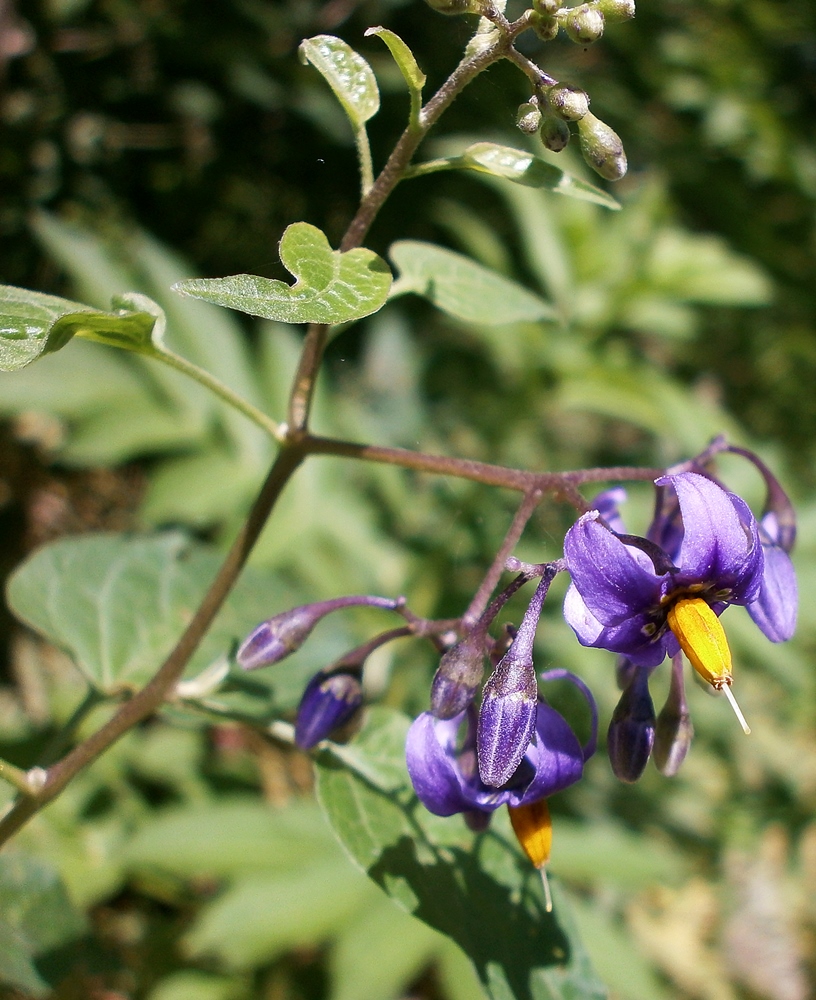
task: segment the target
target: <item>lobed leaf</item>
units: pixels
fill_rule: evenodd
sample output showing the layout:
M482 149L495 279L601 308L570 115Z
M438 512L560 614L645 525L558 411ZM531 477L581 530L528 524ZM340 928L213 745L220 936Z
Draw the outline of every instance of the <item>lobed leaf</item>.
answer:
M148 301L141 296L121 299L115 311L104 312L62 298L2 284L0 288L0 370L8 372L23 368L44 354L60 350L75 336L98 340L131 350L143 352L151 349L153 332L157 321L156 314L145 307Z
M362 130L364 123L379 111L380 101L376 79L368 63L343 40L332 35L318 35L301 42L299 49L301 60L304 64L311 63L323 76L339 101L356 132Z
M398 284L394 288L394 293L413 292L422 296L447 313L466 322L484 325L497 325L524 321L553 320L556 316L555 310L548 302L516 283L455 252L429 243L405 240L393 243L388 253L400 272Z
M344 766L333 751L326 750L317 758L318 797L334 829L354 860L405 909L453 939L471 958L483 986L493 1000L565 1000L578 996L588 999L606 996L572 925L559 885L554 886L555 912L547 913L539 876L504 835L496 829L476 837L460 820L431 817L416 801L403 763L402 782L395 788L390 765L382 782L377 776L378 761L384 756L391 762L403 754L409 719L397 712L381 709L371 711L366 724L352 745L359 760L370 757L366 767L356 771Z
M358 248L345 252L333 251L322 231L306 223L291 224L283 234L279 247L281 261L297 280L291 287L282 281L244 274L215 279L190 279L179 282L172 287L179 293L260 317L288 323L316 323L335 324L358 319L377 311L385 302L391 285L391 274L383 259L368 249Z

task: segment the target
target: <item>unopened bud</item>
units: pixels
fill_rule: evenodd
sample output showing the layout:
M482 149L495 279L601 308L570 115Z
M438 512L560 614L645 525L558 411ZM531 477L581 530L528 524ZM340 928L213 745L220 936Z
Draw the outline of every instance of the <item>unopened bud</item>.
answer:
M237 663L246 671L277 663L301 647L321 619L334 611L353 606L364 606L395 610L403 605L404 599L395 600L372 595L346 596L296 607L272 617L258 625L241 645L236 654Z
M237 650L236 659L239 665L246 671L277 663L298 649L308 637L326 612L326 602L297 607L277 615L257 626Z
M617 22L632 19L635 15L635 0L594 0L593 6L601 12L606 21L611 22Z
M568 121L578 121L586 115L589 109L589 96L582 90L564 85L560 85L550 89L547 95L549 105L555 114Z
M521 763L528 748L534 732L538 702L538 688L532 657L535 634L543 603L556 570L551 565L542 577L534 596L524 615L517 634L508 651L499 663L485 686L477 727L477 753L479 773L484 784L494 787L499 787L509 781Z
M538 130L542 119L542 115L537 105L530 102L527 102L520 105L517 111L516 120L516 125L524 134L531 135L535 134Z
M433 680L431 691L431 714L440 719L451 719L465 710L472 700L481 682L484 673L485 633L483 629L475 629L443 655Z
M538 13L534 11L530 18L530 26L541 41L551 41L556 38L559 30L559 22L555 17L549 14L542 13Z
M590 112L585 115L578 123L580 144L583 157L589 166L604 178L611 181L619 180L626 174L627 160L620 137L607 125Z
M545 115L542 121L540 129L540 137L544 147L553 152L560 152L568 145L571 135L570 129L566 121L554 115Z
M673 658L671 683L666 703L657 717L653 752L655 765L662 774L671 777L677 773L685 758L692 742L694 732L685 696L683 677L682 656L679 654Z
M584 3L563 13L559 19L561 24L569 38L574 42L578 44L588 45L598 40L602 36L604 29L604 15L594 6L588 3Z
M620 699L613 714L607 735L608 752L613 772L619 780L629 783L636 782L644 771L652 751L655 737L655 713L648 686L649 670L640 667L633 675L629 684Z
M559 7L558 0L533 0L532 4L532 8L534 12L544 15L551 16L555 15Z
M295 730L295 742L303 749L310 749L348 721L362 704L363 695L359 672L352 670L340 670L336 672L321 671L312 678L306 687L298 709Z

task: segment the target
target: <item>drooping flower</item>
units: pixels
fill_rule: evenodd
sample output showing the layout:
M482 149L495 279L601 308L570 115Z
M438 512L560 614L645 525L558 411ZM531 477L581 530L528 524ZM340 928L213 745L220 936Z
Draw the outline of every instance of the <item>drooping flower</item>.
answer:
M572 579L564 604L564 615L581 643L620 653L637 667L654 667L668 655L674 657L681 648L703 678L730 697L731 657L719 616L730 604L745 605L754 621L772 642L790 638L795 626L797 598L795 575L783 541L793 537L780 529L777 511L770 509L759 524L743 500L703 474L686 472L659 478L657 512L646 538L621 534L616 505L605 498L606 510L589 511L566 533L565 556Z
M410 727L406 743L406 757L409 774L418 798L430 812L444 817L461 812L473 830L485 829L494 810L507 805L514 831L529 860L542 874L548 910L552 905L545 873L551 845L551 820L545 798L579 781L584 765L596 749L598 716L595 701L587 686L576 676L561 668L541 674L543 680L568 679L577 686L587 700L591 714L591 736L584 746L563 717L540 697L537 704L534 731L522 760L508 782L501 789L485 784L479 776L476 742L476 711L473 705L454 719L439 720L429 712L421 714Z

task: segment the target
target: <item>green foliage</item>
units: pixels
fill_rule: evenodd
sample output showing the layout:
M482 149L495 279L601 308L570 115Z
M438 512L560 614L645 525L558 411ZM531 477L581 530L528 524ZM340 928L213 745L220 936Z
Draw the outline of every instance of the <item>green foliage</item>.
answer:
M369 64L342 39L328 35L319 35L301 42L299 52L302 62L314 65L329 85L343 108L355 132L364 128L366 122L376 114L380 106L380 98L376 80Z
M8 603L17 616L71 656L91 686L101 694L110 695L146 683L169 650L199 603L220 562L216 553L189 544L182 536L171 534L141 539L99 534L80 538L62 540L40 549L15 572L8 584ZM240 584L215 627L191 663L190 674L199 671L227 652L230 646L248 632L282 596L273 578L250 571Z
M150 344L151 335L157 318L149 312L129 309L123 301L117 312L99 313L88 307L52 296L9 286L0 286L0 370L7 372L15 371L29 364L43 354L60 350L75 336L84 336L136 350Z
M79 937L84 929L84 921L71 904L57 875L52 868L35 858L17 852L5 854L0 861L0 985L11 986L37 997L49 995L50 987L36 967L35 960Z
M307 223L295 223L287 228L280 242L280 260L297 279L294 287L278 281L250 275L239 275L218 279L189 279L173 286L180 293L267 319L290 323L317 323L336 324L361 318L380 309L386 299L391 283L391 275L385 263L375 254L361 247L346 252L332 251L324 233Z
M399 270L399 279L392 291L392 296L409 292L419 294L445 312L465 322L493 325L555 318L554 310L547 302L518 285L460 255L435 245L413 241L399 241L390 247L390 256Z
M336 754L344 766L338 767L336 756L327 752L318 759L318 796L335 830L356 862L407 910L453 938L470 957L491 1000L557 1000L575 995L600 998L607 996L569 922L566 900L557 892L555 910L547 914L539 876L503 835L495 831L474 838L459 818L443 821L429 815L416 801L404 762L405 739L410 719L392 712L370 713L368 724L350 749Z

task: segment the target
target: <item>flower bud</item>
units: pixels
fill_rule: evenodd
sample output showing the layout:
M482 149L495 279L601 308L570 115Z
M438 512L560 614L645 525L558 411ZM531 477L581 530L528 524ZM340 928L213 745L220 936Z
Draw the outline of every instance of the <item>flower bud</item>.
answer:
M539 14L547 16L554 16L559 8L558 0L533 0L532 5L533 11Z
M594 0L593 6L602 14L606 21L611 22L617 22L632 19L635 15L635 0Z
M591 113L591 111L578 121L579 136L582 154L588 165L605 179L612 181L619 180L625 175L627 168L627 160L620 137L608 126Z
M396 600L372 595L352 595L295 607L272 617L258 625L243 642L236 653L236 661L245 671L277 663L300 648L321 619L334 611L353 606L364 606L395 610L404 604L403 597Z
M559 22L555 17L548 14L533 12L530 18L530 25L539 39L546 42L555 39L558 33L559 27Z
M334 672L321 671L310 680L304 692L298 710L295 728L295 743L304 750L310 749L350 719L362 704L363 696L359 670L339 670Z
M556 570L550 565L542 577L534 596L526 611L517 634L508 651L499 663L485 686L477 727L477 753L479 773L482 781L488 786L499 787L509 781L519 766L528 748L534 732L538 702L538 688L532 657L535 634L543 603Z
M499 788L513 776L526 752L534 731L538 696L536 676L532 660L517 656L515 642L487 682L479 715L477 732L478 762L481 779L487 785Z
M516 125L524 134L531 135L535 134L538 130L542 119L542 115L537 105L531 102L527 102L520 105L517 111L516 118Z
M607 735L608 752L613 772L619 780L629 783L636 782L644 771L650 757L655 738L655 713L648 686L649 672L647 668L638 668L620 699L613 714Z
M587 2L565 12L560 18L561 25L570 39L577 44L587 45L596 41L602 36L604 29L604 15L594 6Z
M569 127L566 121L554 115L546 115L542 121L540 129L540 137L544 146L551 151L559 152L565 148L569 142L571 135Z
M653 751L655 765L662 774L671 777L677 773L685 758L692 742L694 732L687 705L684 688L682 668L682 657L678 654L673 658L671 683L667 700L657 718Z
M483 629L474 629L459 642L443 655L433 680L431 691L431 713L438 719L450 719L464 711L472 700L481 682L484 673L485 633Z
M315 604L300 606L279 614L257 626L240 646L236 655L237 662L245 670L250 670L279 662L300 647L326 612L326 601Z
M587 94L582 90L565 85L560 85L550 89L547 96L550 107L556 115L568 121L578 121L587 114L589 107L589 99Z

